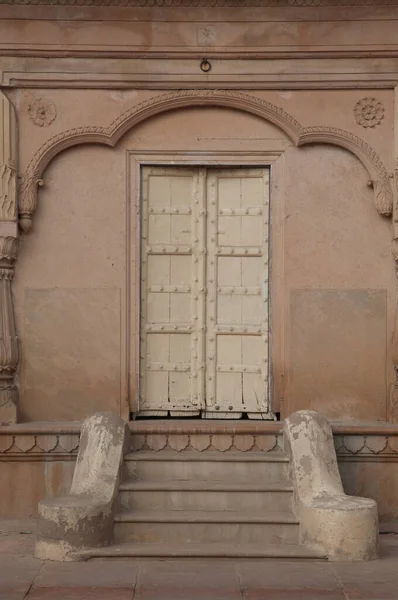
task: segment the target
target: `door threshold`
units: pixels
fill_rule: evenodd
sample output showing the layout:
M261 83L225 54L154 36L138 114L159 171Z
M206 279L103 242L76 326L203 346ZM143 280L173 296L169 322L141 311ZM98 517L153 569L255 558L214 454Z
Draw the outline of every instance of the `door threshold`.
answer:
M206 420L221 421L266 421L271 422L280 421L280 412L275 413L271 411L267 412L257 413L252 412L248 413L239 413L208 411L196 411L192 414L181 411L144 411L136 413L130 413L130 421L173 421L177 419L183 421L189 422Z

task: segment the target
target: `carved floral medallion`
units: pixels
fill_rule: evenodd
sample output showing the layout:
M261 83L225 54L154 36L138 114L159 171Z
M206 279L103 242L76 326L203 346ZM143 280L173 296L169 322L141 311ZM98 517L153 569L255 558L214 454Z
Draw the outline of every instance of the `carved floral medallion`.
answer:
M34 124L41 127L45 127L51 125L55 119L57 114L55 103L48 99L39 98L30 105L28 110L30 118Z
M384 108L381 102L373 97L365 97L357 102L354 108L354 114L356 122L364 128L373 128L380 124L384 116Z

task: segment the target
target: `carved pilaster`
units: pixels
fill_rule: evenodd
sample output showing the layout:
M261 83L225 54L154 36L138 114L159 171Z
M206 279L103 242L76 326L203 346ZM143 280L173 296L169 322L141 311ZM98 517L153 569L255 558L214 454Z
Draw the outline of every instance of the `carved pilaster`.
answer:
M393 202L393 214L392 225L393 229L392 252L395 268L397 283L398 284L398 108L398 85L394 91L394 101L393 150L396 161L393 176L392 186ZM396 422L398 418L398 285L396 288L395 311L395 316L394 329L392 339L392 356L393 366L395 373L395 380L391 387L390 396L390 417L393 422Z
M16 118L13 106L5 95L0 92L0 221L15 221L17 216L16 211L16 169L17 147L16 122Z
M14 381L19 359L19 351L15 323L12 294L12 281L18 248L18 239L14 237L9 236L5 237L0 237L0 424L17 423L18 391Z
M391 418L393 422L396 422L398 418L398 287L395 312L395 317L394 330L392 340L392 357L395 374L396 379L391 388L390 397L390 404ZM393 229L392 252L395 266L395 270L398 284L398 161L394 172L393 191Z
M17 230L17 195L16 191L17 165L17 124L14 108L6 96L0 91L0 240L0 424L8 424L17 422L18 391L14 381L19 355L15 323L11 285L13 276L18 247Z

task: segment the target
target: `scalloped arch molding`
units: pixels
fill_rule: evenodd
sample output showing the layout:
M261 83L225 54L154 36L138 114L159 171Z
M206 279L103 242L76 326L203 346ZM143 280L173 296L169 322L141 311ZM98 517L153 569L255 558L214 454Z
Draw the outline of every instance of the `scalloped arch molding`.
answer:
M393 196L389 175L379 156L365 141L349 132L338 128L318 126L302 127L299 122L281 108L255 96L236 91L222 90L185 90L158 95L135 106L123 113L107 127L98 127L92 126L76 128L57 134L40 147L29 163L21 182L19 204L19 219L22 230L26 232L31 228L33 215L37 206L38 186L43 185L42 175L51 160L61 152L76 145L94 143L115 147L124 134L136 125L153 116L180 108L198 106L220 106L232 108L261 117L279 127L297 147L306 144L320 143L336 145L346 149L355 155L367 169L374 188L374 202L376 208L381 215L391 216L393 208Z

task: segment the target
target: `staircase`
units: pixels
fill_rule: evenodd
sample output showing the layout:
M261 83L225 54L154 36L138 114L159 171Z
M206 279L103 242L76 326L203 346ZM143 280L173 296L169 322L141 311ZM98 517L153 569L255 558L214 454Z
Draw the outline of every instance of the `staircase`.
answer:
M114 545L89 551L87 558L114 557L189 557L258 558L325 558L320 554L298 545L299 524L293 512L293 489L289 480L289 460L281 446L282 440L278 424L270 423L219 425L201 423L187 426L185 422L132 423L131 451L125 457L114 521Z

